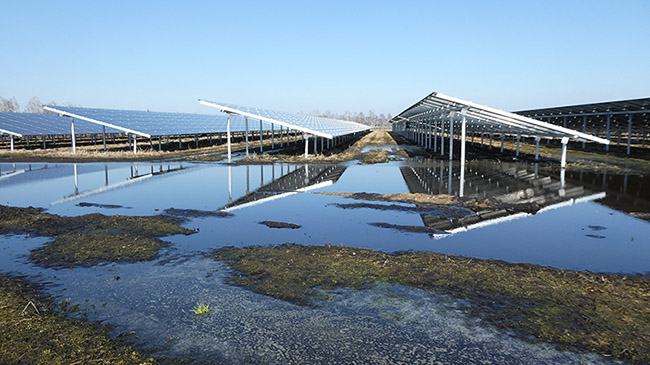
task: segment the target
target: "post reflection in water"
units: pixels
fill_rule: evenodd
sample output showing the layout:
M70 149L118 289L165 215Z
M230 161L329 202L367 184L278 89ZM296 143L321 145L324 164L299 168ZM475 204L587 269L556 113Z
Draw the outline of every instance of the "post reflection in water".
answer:
M73 166L73 175L74 193L63 197L62 199L50 203L51 207L57 205L78 199L98 194L138 182L159 175L180 171L187 169L181 165L174 167L167 165L166 171L161 164L158 172L155 172L153 165L148 173L141 175L138 174L138 165L130 165L130 177L123 181L111 184L109 182L109 169L107 164L104 165L104 186L98 188L90 189L86 191L80 192L79 184L79 168L76 162Z
M234 201L229 201L229 203L218 210L231 211L259 204L284 197L334 184L345 171L346 167L335 165L315 165L317 166L304 165L302 168L295 167L292 171L288 165L285 174L273 178L270 182L265 184L262 180L258 188L251 192L247 189L247 193L243 196ZM246 174L246 183L247 187L250 185L249 178L249 174Z
M456 195L463 198L491 198L503 204L521 204L532 203L541 206L543 210L583 201L590 201L604 198L607 194L597 190L591 191L578 184L568 185L565 180L565 170L561 169L559 178L550 176L540 177L538 165L534 163L532 171L517 163L481 161L469 161L466 166L460 165L455 171L453 161L429 160L400 167L400 170L410 192L434 195L443 194ZM527 213L512 213L505 209L494 211L463 214L461 217L435 216L428 214L420 214L424 225L442 232L453 233L460 229L470 229L474 225L484 225L491 221L503 221L506 217L511 218L528 215ZM436 173L438 163L440 168L439 173ZM444 185L447 191L442 191Z

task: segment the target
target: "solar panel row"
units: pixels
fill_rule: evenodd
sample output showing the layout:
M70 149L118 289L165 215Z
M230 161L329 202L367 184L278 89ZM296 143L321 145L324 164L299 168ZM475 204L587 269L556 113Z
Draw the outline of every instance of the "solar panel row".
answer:
M91 120L96 123L113 125L121 131L146 136L190 135L194 134L225 133L227 128L227 115L159 112L124 110L89 108L48 106L48 109L79 119ZM231 131L237 132L246 130L244 118L231 115ZM249 121L249 130L259 130L259 125ZM270 123L263 123L262 129L267 130L271 129Z
M55 135L65 135L71 133L71 123L70 118L66 118L53 114L21 113L10 113L2 112L0 115L0 129L3 133L18 136ZM75 121L75 132L79 134L89 134L102 133L102 126L84 121ZM119 130L107 129L106 133L119 133Z
M320 117L310 115L284 112L232 104L215 102L204 100L200 100L201 103L221 110L240 115L244 115L293 128L322 137L329 138L346 135L363 131L370 129L370 127L359 123Z

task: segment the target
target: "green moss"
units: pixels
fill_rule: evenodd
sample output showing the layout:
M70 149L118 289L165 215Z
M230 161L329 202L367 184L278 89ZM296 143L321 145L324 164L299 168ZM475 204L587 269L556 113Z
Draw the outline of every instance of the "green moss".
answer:
M332 289L338 287L366 288L377 282L390 282L412 287L431 290L467 299L476 304L470 307L476 314L496 325L513 329L527 338L532 335L536 340L558 344L565 348L611 355L618 359L640 363L650 361L650 279L646 277L629 277L562 270L526 264L514 264L493 260L481 260L431 253L413 252L391 255L371 250L330 246L283 245L276 247L225 248L215 251L214 257L231 265L234 271L230 277L230 282L276 298L302 305L311 305L315 296L321 295L319 289Z
M191 234L193 231L177 225L184 221L179 218L159 215L155 216L136 217L115 215L89 214L75 217L63 217L42 212L41 209L0 206L0 233L27 233L54 238L44 246L31 252L32 261L45 266L61 266L92 265L106 261L141 261L153 259L166 243L156 237L177 234Z
M21 280L0 275L0 363L25 364L65 364L80 363L153 364L155 360L147 357L133 348L126 341L109 338L109 327L76 319L66 318L64 314L54 310L51 300L38 294L35 286Z

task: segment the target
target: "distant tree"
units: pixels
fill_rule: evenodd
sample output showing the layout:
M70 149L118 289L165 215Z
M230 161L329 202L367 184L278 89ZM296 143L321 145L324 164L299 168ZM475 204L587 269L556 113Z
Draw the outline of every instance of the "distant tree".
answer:
M0 98L0 111L3 112L19 112L19 106L17 101L14 96L10 99L5 99L1 97Z
M44 113L44 111L42 107L42 105L38 97L34 96L29 101L24 110L25 113Z

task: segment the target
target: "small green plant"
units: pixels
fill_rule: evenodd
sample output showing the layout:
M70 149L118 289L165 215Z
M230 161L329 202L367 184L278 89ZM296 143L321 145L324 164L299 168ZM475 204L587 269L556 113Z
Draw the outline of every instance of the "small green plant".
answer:
M203 303L198 303L195 307L191 309L194 314L197 315L201 315L208 314L210 311L210 306Z

